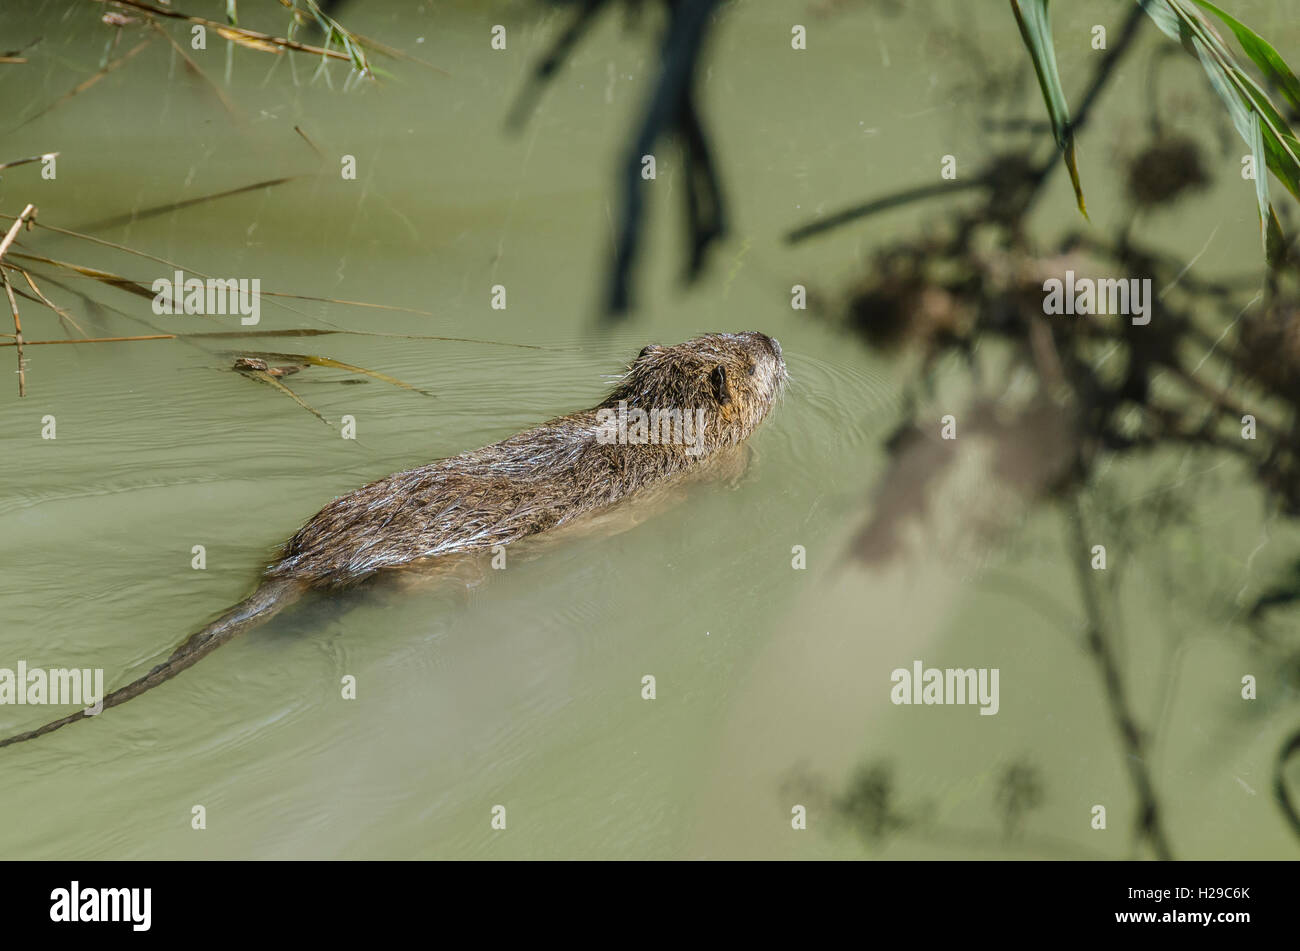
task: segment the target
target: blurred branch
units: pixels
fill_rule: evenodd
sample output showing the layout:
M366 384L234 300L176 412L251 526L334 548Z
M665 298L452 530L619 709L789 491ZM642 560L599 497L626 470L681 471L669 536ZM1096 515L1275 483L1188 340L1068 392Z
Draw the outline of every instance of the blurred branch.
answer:
M644 229L643 160L667 134L678 138L683 147L688 256L685 277L689 283L702 274L708 250L727 233L727 225L723 189L696 100L695 81L698 61L719 0L663 0L669 18L661 43L657 74L637 131L621 162L619 173L621 210L605 292L605 315L610 318L627 315L632 303L631 283ZM609 0L584 0L571 21L537 65L527 86L521 91L506 121L512 131L521 127L537 103L541 93Z
M1300 837L1300 814L1288 791L1285 774L1286 767L1291 758L1300 753L1300 730L1296 730L1287 740L1279 751L1275 762L1274 791L1280 807L1294 834Z
M1107 637L1100 604L1087 554L1090 550L1081 507L1076 496L1071 498L1069 516L1073 551L1070 559L1075 566L1079 587L1087 618L1087 644L1102 676L1107 700L1115 727L1123 745L1124 757L1139 802L1137 830L1138 840L1148 840L1158 859L1170 861L1173 857L1161 821L1159 805L1145 760L1145 744L1142 732L1124 696L1123 684L1113 646Z

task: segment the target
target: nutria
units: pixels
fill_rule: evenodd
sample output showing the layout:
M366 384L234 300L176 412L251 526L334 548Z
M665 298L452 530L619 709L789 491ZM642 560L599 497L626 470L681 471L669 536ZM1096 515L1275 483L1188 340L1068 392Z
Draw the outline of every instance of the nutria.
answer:
M284 546L253 594L181 644L166 660L137 680L103 697L103 708L119 705L174 677L225 642L268 619L310 590L338 590L381 572L420 561L505 545L556 527L695 469L703 460L743 441L767 414L788 377L778 341L760 332L707 334L674 346L649 345L639 353L608 397L595 407L551 420L495 444L386 477L335 499L309 520ZM703 421L702 432L683 427L684 441L653 439L673 433L665 427L654 434L624 426L631 439L614 439L617 422L635 411L678 411L679 418ZM34 738L88 716L81 711L0 742L0 747Z

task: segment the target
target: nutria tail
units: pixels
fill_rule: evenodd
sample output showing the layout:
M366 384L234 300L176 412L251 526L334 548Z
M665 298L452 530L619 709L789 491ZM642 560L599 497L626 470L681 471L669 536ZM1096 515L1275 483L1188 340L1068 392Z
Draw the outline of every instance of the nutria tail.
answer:
M254 593L207 626L193 635L173 651L166 661L156 666L146 675L104 697L102 703L103 708L113 707L132 699L177 675L229 640L269 619L281 610L296 601L306 591L306 585L296 579L277 579L263 582ZM88 714L81 710L33 730L0 740L1 747L36 738L71 723L87 718Z

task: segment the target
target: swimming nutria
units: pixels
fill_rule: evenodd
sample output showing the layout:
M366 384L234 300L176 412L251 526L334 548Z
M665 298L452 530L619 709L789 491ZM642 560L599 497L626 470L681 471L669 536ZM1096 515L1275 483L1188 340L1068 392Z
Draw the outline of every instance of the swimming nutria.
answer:
M594 408L553 419L495 444L375 481L329 503L288 540L253 594L192 636L145 676L105 696L102 707L116 706L174 677L226 641L273 616L309 590L342 589L378 572L424 559L504 545L547 530L691 470L712 455L744 440L767 414L788 376L778 341L761 333L707 334L671 347L645 346L609 396ZM610 441L620 404L628 411L674 410L704 423L702 433L686 432L691 443ZM87 717L82 711L1 741L0 747L31 739Z

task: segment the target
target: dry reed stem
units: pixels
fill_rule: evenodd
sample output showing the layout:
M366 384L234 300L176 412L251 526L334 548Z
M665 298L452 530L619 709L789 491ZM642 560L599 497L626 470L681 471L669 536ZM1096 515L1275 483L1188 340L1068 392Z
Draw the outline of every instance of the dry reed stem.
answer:
M112 0L117 5L133 8L158 16L173 19L179 19L194 24L198 24L217 31L220 36L229 33L242 38L278 47L282 50L291 50L310 53L351 62L351 58L345 53L312 46L283 38L190 15L174 10L170 10L134 0ZM106 2L106 0L96 0L96 2Z
M58 340L46 340L24 341L23 346L77 344L116 342L125 342L166 339L175 339L177 335L169 334L158 334L156 335L147 335L112 337L66 339ZM0 342L0 347L15 346L17 342L11 341L9 342Z
M87 337L86 332L71 315L56 305L41 291L28 271L22 269L18 269L35 295L48 307L52 310L62 319L72 324L83 337Z
M20 398L26 396L22 330L19 313L12 287L2 266L0 266L0 279L3 283L10 306L15 329L13 344L16 348ZM0 264L2 264L4 255L15 241L18 233L36 214L36 206L28 204L0 242Z

